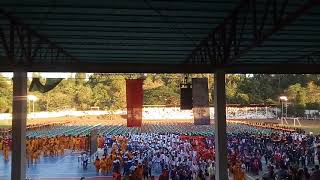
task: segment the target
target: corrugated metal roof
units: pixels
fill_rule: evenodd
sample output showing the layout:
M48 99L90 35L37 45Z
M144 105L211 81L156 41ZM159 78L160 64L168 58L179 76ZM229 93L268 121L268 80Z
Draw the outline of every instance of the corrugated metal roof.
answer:
M261 45L253 49L247 54L241 57L236 61L239 63L253 63L251 62L268 64L273 63L310 63L306 57L315 53L319 51L320 43L320 6L316 6L307 13L300 17L294 22L285 27L281 30L274 34L269 38ZM311 63L320 63L320 59L318 59Z
M119 64L123 63L154 64L183 64L194 48L217 27L224 22L225 18L238 6L241 0L139 0L135 1L129 0L104 1L98 0L75 0L63 1L51 0L47 1L39 0L4 0L0 2L0 7L7 12L18 18L32 29L43 35L63 49L82 63ZM304 57L309 54L313 54L319 50L320 36L320 7L316 6L295 21L269 37L260 45L251 49L245 54L233 60L232 64L260 64L295 63L307 63ZM308 0L291 0L284 13L289 15ZM248 46L251 40L250 31L252 24L247 23L241 46ZM263 18L266 1L257 0L257 18ZM3 29L9 29L9 23L5 17L1 17L0 22ZM272 23L268 18L264 25L265 29L272 28ZM0 52L4 55L4 49L0 47ZM248 22L252 21L250 15Z
M113 63L116 62L169 63L181 63L198 42L198 41L209 33L211 29L221 22L227 13L233 9L236 4L234 0L206 1L195 1L191 0L183 1L171 1L159 0L155 1L141 0L136 1L128 0L104 1L93 0L49 1L35 0L29 1L11 0L6 2L0 1L1 7L17 16L26 24L38 32L47 36L51 41L55 42L75 57L81 61Z

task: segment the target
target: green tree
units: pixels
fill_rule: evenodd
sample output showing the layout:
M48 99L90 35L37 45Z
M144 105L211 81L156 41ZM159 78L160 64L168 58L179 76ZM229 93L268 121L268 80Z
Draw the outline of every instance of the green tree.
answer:
M81 85L85 83L86 75L86 73L76 73L75 76L75 81L76 85L81 84Z
M7 112L5 113L11 112L12 106L12 82L11 80L0 75L0 112Z
M87 85L83 84L78 84L75 88L75 94L74 96L77 109L86 110L88 110L90 107L91 106L93 93L91 88Z
M107 108L108 110L107 106L110 105L111 100L111 96L110 98L108 91L109 88L105 86L101 83L99 83L95 86L94 86L92 90L93 94L93 105L96 106L101 107L99 108L103 109Z
M162 86L157 88L145 90L144 93L144 104L147 105L160 105L175 106L179 106L180 104L180 94L175 92L174 90L169 88L170 87Z

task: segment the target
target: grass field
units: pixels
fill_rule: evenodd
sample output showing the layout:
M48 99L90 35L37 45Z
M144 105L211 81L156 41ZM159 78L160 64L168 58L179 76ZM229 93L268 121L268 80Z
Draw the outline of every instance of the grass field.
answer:
M294 121L292 120L287 120L288 123L289 124L284 126L293 127L304 129L307 133L312 132L315 134L320 134L320 120L300 120L301 126L294 126ZM251 119L249 120L240 120L242 121L254 123L269 122L278 123L280 124L281 122L277 120L273 120L259 119Z
M11 127L11 121L9 120L0 120L0 128L7 128Z

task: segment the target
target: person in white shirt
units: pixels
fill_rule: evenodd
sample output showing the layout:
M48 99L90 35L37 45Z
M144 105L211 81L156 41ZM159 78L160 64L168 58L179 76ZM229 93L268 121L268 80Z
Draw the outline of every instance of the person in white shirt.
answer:
M209 179L210 179L215 176L214 171L213 163L210 161L209 160L209 165L207 169L208 175L209 175Z
M82 159L83 169L87 169L88 163L88 157L86 151L84 154L83 152Z
M196 162L194 162L191 167L192 175L193 178L191 179L197 179L198 175L199 167Z

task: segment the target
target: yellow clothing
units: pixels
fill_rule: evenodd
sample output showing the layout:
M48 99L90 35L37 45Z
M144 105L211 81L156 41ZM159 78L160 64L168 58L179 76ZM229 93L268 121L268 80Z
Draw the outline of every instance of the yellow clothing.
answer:
M104 159L102 159L100 160L100 164L101 172L104 174L106 174L107 170L107 165Z
M96 169L96 172L99 172L100 170L100 160L95 160L94 164Z

